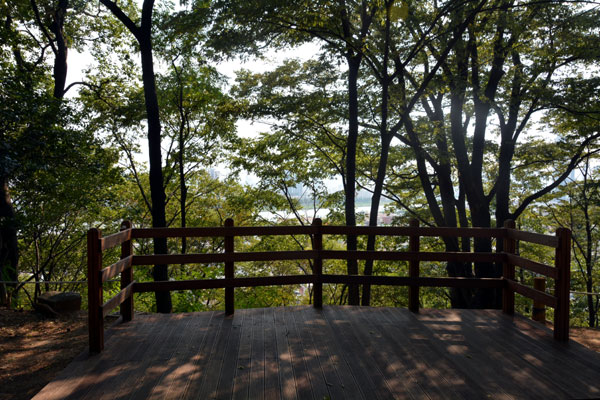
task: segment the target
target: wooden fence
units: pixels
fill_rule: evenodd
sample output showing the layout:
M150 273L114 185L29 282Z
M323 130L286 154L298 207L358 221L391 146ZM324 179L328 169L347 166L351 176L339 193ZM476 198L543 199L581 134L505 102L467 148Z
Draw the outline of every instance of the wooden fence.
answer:
M503 228L442 228L420 227L415 220L409 227L369 227L323 226L319 218L309 226L235 227L229 218L223 227L197 228L132 228L130 221L123 222L120 232L104 237L98 229L88 230L88 295L90 352L100 352L104 347L103 318L118 305L124 322L133 319L133 294L144 292L225 288L225 310L228 315L234 313L234 287L311 284L313 288L313 307L322 307L322 287L324 283L336 283L352 285L376 285L409 286L409 310L419 312L419 287L486 288L501 288L503 292L503 313L514 314L515 292L532 299L537 303L554 308L554 339L567 342L569 334L570 245L571 231L560 227L555 237L516 230L513 221L507 221ZM184 264L190 263L224 263L224 279L146 282L134 282L133 267L137 265ZM134 255L132 240L146 238L180 238L185 237L224 237L224 253ZM323 260L388 260L409 262L409 276L332 275L323 273ZM397 236L409 237L409 251L361 251L327 250L323 248L323 235L357 236L362 235ZM499 278L421 277L419 265L420 261L453 262L490 262L503 264L503 276ZM265 252L235 252L233 238L243 236L264 236L269 235L312 235L312 250ZM503 251L494 253L454 252L423 252L419 250L420 237L447 237L494 238L503 240ZM313 274L258 277L235 277L235 262L288 260L313 259ZM534 243L555 249L555 266L550 266L515 255L516 241ZM515 279L515 266L554 279L554 295L518 283ZM121 274L121 291L114 297L103 303L103 283ZM121 259L117 262L102 269L102 255L104 251L121 245Z

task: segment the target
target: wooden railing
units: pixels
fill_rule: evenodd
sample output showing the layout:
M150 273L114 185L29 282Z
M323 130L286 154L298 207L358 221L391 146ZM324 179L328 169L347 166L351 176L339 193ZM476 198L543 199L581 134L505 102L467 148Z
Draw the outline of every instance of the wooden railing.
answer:
M100 352L104 347L103 318L118 305L124 322L133 319L133 294L144 292L225 288L225 314L234 314L234 287L311 284L313 288L313 307L322 307L322 285L326 283L408 286L409 290L409 310L419 312L419 287L486 288L501 288L503 292L503 313L514 314L515 292L554 309L554 339L567 342L569 335L570 233L569 229L559 228L555 237L516 230L513 221L507 221L503 228L441 228L419 227L415 220L409 227L367 227L323 226L319 218L310 226L235 227L229 218L224 227L198 228L156 228L134 229L129 221L123 222L120 232L104 237L98 229L88 230L88 292L90 352ZM224 279L145 282L134 282L133 277L133 265L184 264L189 263L224 263ZM133 255L132 240L146 238L168 238L224 237L224 253ZM323 248L323 235L372 235L409 237L409 251L359 251L327 250ZM409 276L332 275L323 273L323 260L388 260L409 262ZM499 278L420 277L420 261L451 262L491 262L503 264L503 276ZM312 250L265 252L234 252L234 238L241 236L264 236L269 235L312 235ZM449 237L494 238L503 240L503 251L494 253L454 252L421 252L419 243L421 237ZM313 274L257 277L235 277L235 262L293 260L313 259ZM518 256L515 252L517 241L535 243L555 249L555 266L550 266ZM554 279L554 295L529 287L515 281L515 266ZM103 304L103 283L121 274L121 292ZM121 260L102 269L102 251L121 245Z

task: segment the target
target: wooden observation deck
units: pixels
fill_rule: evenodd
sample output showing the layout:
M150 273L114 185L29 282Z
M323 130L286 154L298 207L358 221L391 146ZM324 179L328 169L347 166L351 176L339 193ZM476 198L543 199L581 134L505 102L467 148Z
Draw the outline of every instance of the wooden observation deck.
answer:
M57 379L45 387L35 399L199 398L296 399L501 398L600 398L600 355L568 340L570 232L560 228L555 237L516 231L510 221L501 229L459 228L381 227L377 228L324 226L317 219L311 227L233 227L230 219L223 228L134 229L125 221L121 232L103 238L97 229L88 234L90 350L76 359ZM133 294L139 292L198 289L225 288L226 311L178 314L133 315ZM409 286L409 309L322 305L322 285L331 283ZM419 290L420 286L483 288L498 288L503 290L503 310L419 310ZM313 287L313 306L234 310L234 287L309 284ZM133 239L156 237L224 237L224 254L133 255ZM224 279L156 282L133 282L132 269L134 265L218 263L224 264ZM409 276L353 276L323 274L323 259L408 260ZM502 278L445 278L420 276L420 261L502 262L504 273ZM391 235L408 237L408 251L336 251L324 249L322 237L326 235ZM503 253L419 252L419 238L425 236L450 237L489 237L503 240ZM244 253L234 252L234 236L301 235L311 235L312 251ZM311 275L252 277L235 277L235 261L313 259ZM554 331L514 313L514 292L554 308ZM519 239L555 248L555 266L550 266L515 255L515 244ZM515 265L553 279L554 294L527 287L515 280ZM121 274L122 292L103 304L102 283ZM103 316L120 304L123 323L111 327L104 338ZM102 251L121 245L121 261L102 269Z

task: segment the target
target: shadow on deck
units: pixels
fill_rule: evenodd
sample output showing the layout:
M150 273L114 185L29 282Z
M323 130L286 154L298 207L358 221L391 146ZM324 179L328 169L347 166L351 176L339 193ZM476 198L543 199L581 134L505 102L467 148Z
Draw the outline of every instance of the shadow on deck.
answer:
M211 312L136 316L133 321L114 326L102 354L82 355L66 368L60 376L44 388L34 399L116 399L120 398L277 399L296 398L300 399L485 398L600 398L600 355L574 342L563 343L553 340L550 329L519 316L510 317L495 310L423 310L416 315L406 309L344 306L326 306L321 310L308 306L256 309L241 309L226 318L223 312Z

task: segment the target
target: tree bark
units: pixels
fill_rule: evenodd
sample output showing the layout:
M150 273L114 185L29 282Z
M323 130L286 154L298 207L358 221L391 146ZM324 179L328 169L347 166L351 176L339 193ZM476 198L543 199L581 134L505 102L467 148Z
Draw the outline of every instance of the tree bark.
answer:
M68 45L64 32L64 24L68 6L69 4L68 0L59 0L57 6L50 29L54 33L56 42L54 66L53 68L54 82L54 97L58 99L64 98L68 66L67 67Z
M19 257L18 248L17 233L14 210L8 188L8 177L4 176L1 178L0 195L0 280L7 281L16 281L18 276L17 270ZM0 284L0 304L8 306L10 301L7 287L14 286L10 284Z
M166 215L165 208L166 198L163 179L162 168L161 139L161 127L153 64L152 43L151 31L152 27L152 16L154 0L143 0L141 26L139 27L128 17L116 3L110 0L100 0L128 29L136 38L140 46L142 73L148 128L148 142L150 171L149 175L152 207L151 206L152 227L166 227ZM164 313L171 313L172 307L170 292L154 292L157 306L157 312ZM152 275L155 281L161 281L168 280L168 265L161 264L153 267ZM154 238L154 254L167 254L168 250L166 238Z
M147 11L145 1L142 22L142 31L139 39L146 111L148 120L148 141L150 170L149 174L152 205L152 227L166 227L166 216L165 207L166 197L163 184L161 142L161 127L159 115L159 108L154 74L151 35L151 10ZM157 313L171 313L172 307L170 292L154 292L157 306ZM153 266L152 274L155 281L168 281L168 266L163 264ZM154 254L167 254L168 250L166 238L154 238Z
M349 124L346 157L345 207L345 217L347 226L356 226L355 202L356 188L356 155L358 136L358 72L361 60L361 56L347 57L349 70L348 73L348 87L349 91L348 108ZM351 305L359 305L359 289L358 285L353 284L348 286L348 303ZM348 260L347 265L347 271L349 275L358 275L358 264L356 260ZM357 250L357 236L349 235L347 239L347 251L353 251Z

